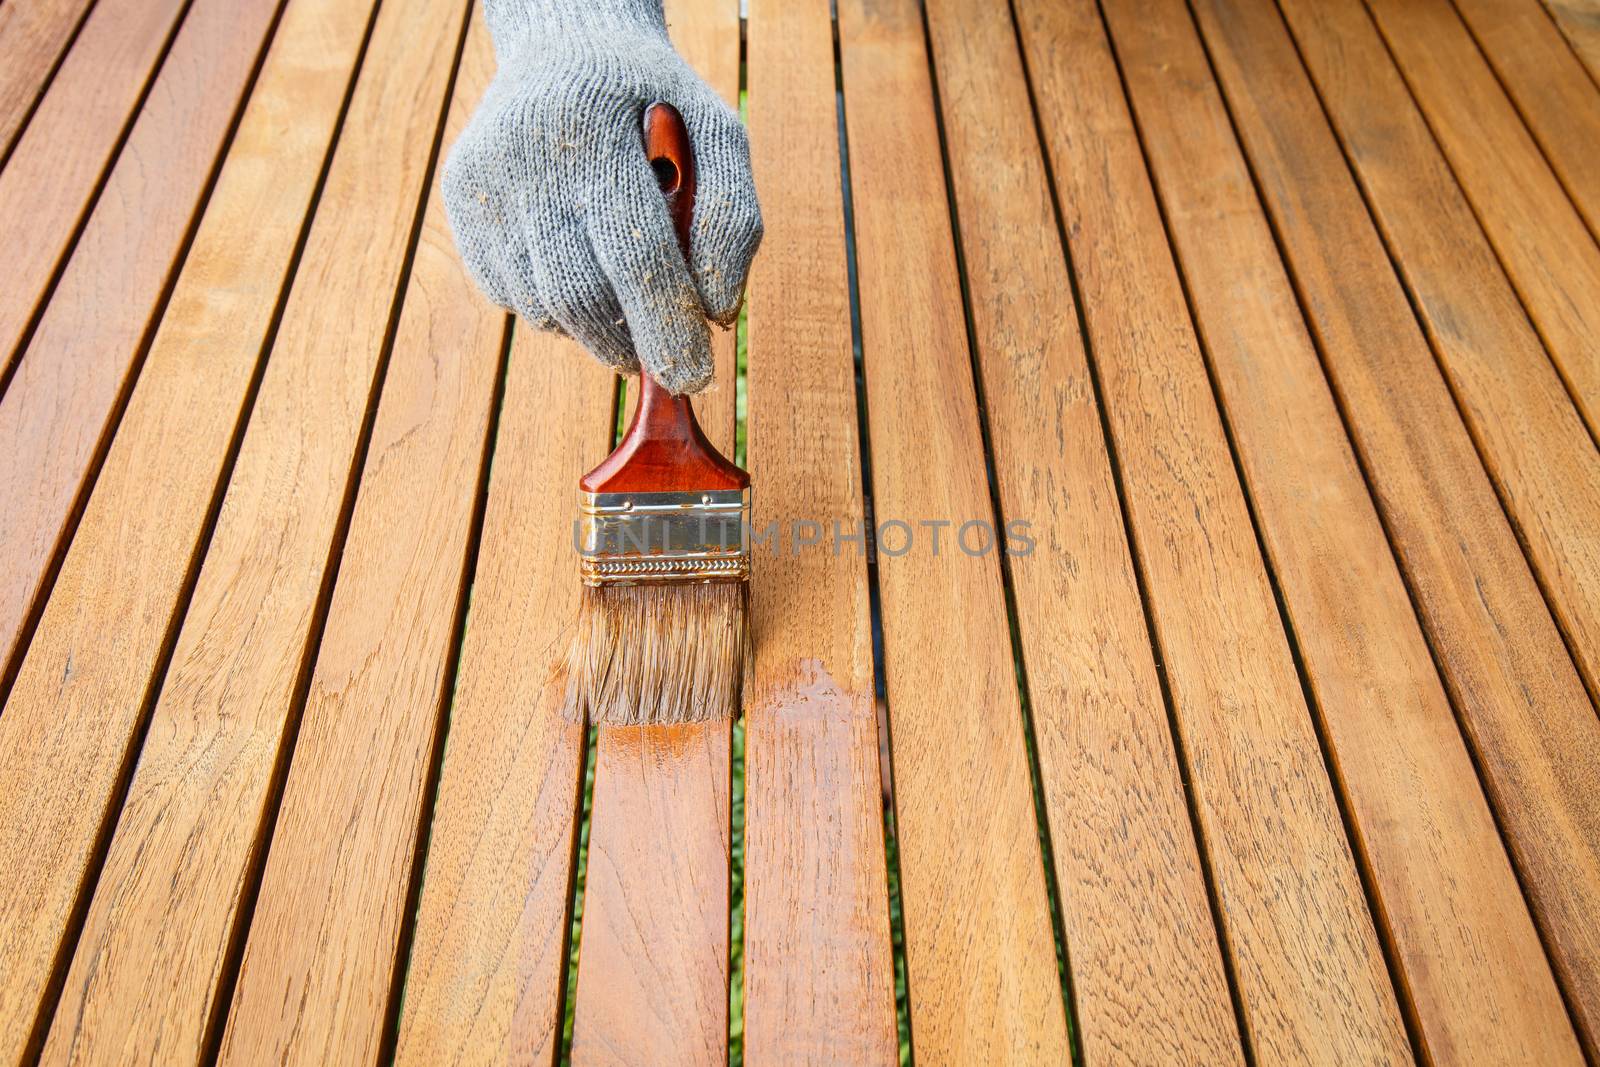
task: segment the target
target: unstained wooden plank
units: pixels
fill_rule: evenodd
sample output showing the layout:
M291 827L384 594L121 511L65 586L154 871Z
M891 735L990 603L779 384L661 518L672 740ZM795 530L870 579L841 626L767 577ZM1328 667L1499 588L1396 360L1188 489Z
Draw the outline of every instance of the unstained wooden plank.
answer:
M921 14L914 0L839 3L839 28L867 396L883 633L913 1046L923 1063L1062 1063L1070 1056L1063 1001L997 549L969 555L954 543L963 523L993 522Z
M187 6L184 0L107 0L96 5L0 174L0 247L7 249L7 284L0 288L0 377L21 354L20 346L82 218L92 201L168 41ZM184 88L172 103L192 101L196 93Z
M52 562L71 534L82 491L90 483L145 337L182 252L197 207L281 0L200 0L190 10L143 109L27 347L27 353L0 402L0 497L20 504L0 510L0 678L20 655L29 619L41 608ZM47 205L28 206L40 191L0 190L0 215L15 210L27 236L11 245L18 251L16 289L0 288L0 311L30 283L33 257L49 243L56 218ZM15 164L0 176L0 188L17 172Z
M1600 236L1600 91L1547 13L1535 0L1455 0L1455 5L1592 232Z
M19 677L12 708L50 705L67 724L96 718L124 730L145 699L227 461L231 441L306 218L369 20L372 6L352 3L331 16L314 0L296 0L288 7L173 295ZM226 731L227 716L195 717L169 695L156 709L76 948L44 1053L45 1063L130 1057L151 1048L197 1056L229 954L229 933L242 887L243 857L251 850L273 754L270 744ZM206 849L191 847L199 826L209 827Z
M1397 262L1467 423L1593 694L1600 693L1600 491L1600 455L1439 150L1398 73L1386 59L1381 41L1358 8L1329 2L1309 16L1293 3L1287 8L1292 23L1322 27L1309 35L1303 49L1375 218Z
M0 68L0 162L4 159L24 126L31 109L44 91L57 64L94 0L10 0L0 6L0 55L6 58Z
M584 764L585 728L563 719L564 680L561 675L578 597L567 498L552 502L551 486L568 488L604 455L615 424L612 406L603 402L613 378L573 342L538 333L517 323L492 461L489 493L433 818L400 1021L397 1062L418 1067L465 1063L551 1064L561 1037L570 895Z
M205 0L191 12L160 81L165 101L149 109L112 180L117 195L92 222L85 245L101 257L69 272L65 293L36 338L38 352L0 403L0 491L8 502L0 511L0 655L21 657L21 635L82 478L90 447L109 406L175 258L200 190L274 15L277 0ZM101 571L153 562L110 552L104 540L80 554L53 620L40 629L40 653L21 666L0 726L12 754L0 772L0 952L9 964L0 973L0 1056L43 1038L51 982L60 952L71 948L71 922L103 832L144 707L150 658L93 660L84 634L107 635L123 618L111 612L131 580L127 571ZM156 579L170 588L183 577L193 541L178 548L174 571ZM168 631L163 611L140 637L154 653ZM94 681L108 675L130 684L126 700L115 700ZM116 508L96 521L115 524L117 537L135 521ZM139 485L132 508L157 508L150 483ZM224 435L237 419L238 398L219 412ZM109 396L94 396L97 368L110 377ZM161 448L160 428L147 426L153 436L128 448ZM116 590L107 600L81 599L108 588ZM203 95L213 82L207 101L197 109L185 103ZM92 435L86 443L76 436L92 420ZM224 381L229 367L205 367ZM215 466L202 496L209 501Z
M260 709L259 726L239 727L271 738L294 718L303 673L311 670L303 715L286 733L294 747L246 939L219 1057L222 1062L372 1063L384 1041L401 927L406 918L424 787L431 777L439 710L450 675L467 548L504 320L477 303L453 253L429 171L469 6L457 0L415 0L381 7L345 128L166 686L207 713L206 679L227 678L233 702ZM421 198L429 202L389 356L383 363L386 328ZM361 446L362 417L381 384L370 442ZM325 627L318 633L319 594L336 575ZM338 523L360 478L347 538L341 540ZM482 65L459 84L474 99L482 91Z
M1547 345L1592 433L1600 434L1600 249L1448 0L1372 0L1369 9L1413 96ZM1355 1L1338 0L1322 15L1330 46L1351 49L1346 60L1356 80L1382 79L1363 95L1368 106L1403 107L1388 85L1400 83L1368 41L1373 29ZM1600 646L1592 645L1583 657L1592 694L1600 691ZM1350 124L1340 103L1351 96L1323 90L1340 128ZM1315 70L1328 65L1306 57ZM1588 625L1600 630L1600 619L1589 618Z
M1544 0L1544 4L1571 47L1592 77L1600 84L1600 0Z
M1431 356L1332 132L1325 122L1307 120L1321 105L1276 7L1268 0L1199 0L1195 7L1231 113L1253 168L1350 432L1462 725L1563 985L1577 1010L1580 1037L1593 1054L1600 952L1590 887L1600 881L1600 724L1442 379L1424 372ZM1327 8L1317 4L1298 12L1306 57L1323 80L1344 68L1338 63L1319 64L1312 14Z
M746 711L744 978L744 1053L748 1064L851 1063L864 1067L898 1062L865 538L834 550L825 540L792 553L781 540L755 548L752 605L756 655ZM756 530L776 524L780 540L798 527L848 535L862 531L864 515L841 188L832 27L827 4L755 0L747 17L752 153L767 230L750 291L748 438Z
M1383 921L1405 980L1402 987L1427 1053L1442 1063L1478 1057L1509 1062L1526 1056L1541 1063L1582 1063L1582 1056L1553 975L1336 408L1183 0L1115 0L1105 9L1172 235L1269 554L1288 610ZM1416 373L1437 374L1427 362Z
M1058 186L1057 195L1083 295L1085 315L1153 624L1160 645L1246 1028L1257 1058L1267 1062L1404 1062L1410 1058L1409 1041L1245 503L1109 45L1091 0L1021 4L1020 27Z
M979 362L1003 515L1027 525L1037 545L1009 563L1054 853L1078 1032L1085 1061L1240 1063L1240 1038L1123 524L1012 20L1005 7L965 0L930 2L929 21Z

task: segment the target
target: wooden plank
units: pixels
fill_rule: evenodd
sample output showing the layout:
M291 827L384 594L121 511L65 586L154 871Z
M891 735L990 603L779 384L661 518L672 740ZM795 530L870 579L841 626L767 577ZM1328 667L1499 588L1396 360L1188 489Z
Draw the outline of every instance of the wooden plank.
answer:
M93 0L12 0L0 7L0 54L6 61L0 68L0 162L5 160L34 106L45 90L62 56Z
M178 668L156 712L69 983L69 994L85 1002L60 1019L46 1055L67 1059L110 1042L148 1049L159 1026L160 1047L198 1058L220 1007L216 1001L222 970L229 964L242 895L257 866L260 826L270 798L282 721L262 721L207 707L206 687ZM470 519L472 460L479 452L502 325L498 316L479 329L478 343L441 366L440 380L418 379L416 350L426 339L428 303L414 300L401 326L401 338L372 455L374 464L428 471L436 461L456 465L461 471L451 515L456 528ZM296 83L279 105L298 101L320 58L325 67L321 131L304 152L303 190L313 183L367 22L367 11L352 5L333 23L325 11L306 3L286 15L283 65L268 70L260 91L272 92L275 71ZM414 288L432 287L436 301L465 308L468 285L439 270L440 254L426 255L426 244L413 277ZM436 594L443 621L418 611L419 625L449 626L453 603L438 587L449 583L448 569L428 562L433 579L412 582L419 595ZM463 313L437 316L431 328L456 340L471 339L475 323ZM412 553L388 557L400 566L436 550L443 556L462 531L451 527ZM278 137L285 114L270 107L242 135ZM415 669L426 670L427 640L396 623L389 631L411 638ZM391 548L404 543L405 524L397 521L384 530ZM407 512L423 515L427 497L419 492L408 495ZM442 425L441 410L458 410L459 426ZM258 158L278 177L278 155ZM382 63L384 42L379 38L369 59ZM381 493L385 478L374 473L367 481Z
M550 1064L560 1041L570 899L586 730L562 719L564 659L579 595L570 546L570 511L551 502L549 487L570 485L607 452L615 423L610 405L599 404L614 378L572 343L518 325L515 330L474 584L433 819L400 1023L397 1061L417 1065L476 1063Z
M11 963L0 982L0 1047L18 1048L44 1034L28 1035L38 1013L48 1008L46 992L68 925L113 796L126 769L129 738L137 732L150 671L215 483L218 461L237 417L239 400L256 359L256 346L231 357L217 354L214 332L201 365L198 389L176 406L191 423L180 429L143 417L141 438L119 452L117 477L128 478L94 517L97 541L62 567L63 601L40 622L38 653L20 665L0 734L17 746L0 779L0 876L5 887L0 910L0 949ZM0 558L5 559L0 650L21 655L20 638L62 529L67 526L95 438L75 436L99 431L179 250L197 196L275 13L276 0L208 0L193 8L160 81L163 96L141 123L111 182L115 191L84 236L91 255L64 278L62 301L36 334L37 360L30 360L0 404L0 442L6 450L0 486L9 505L0 511ZM151 485L132 471L149 472L159 450L208 437L218 440L212 451L171 457L177 470L194 479L187 492L174 483L172 499L152 502ZM147 536L163 542L171 533L177 539L155 558L114 548ZM147 595L153 607L137 615L142 634L118 629L130 601ZM173 411L170 380L144 402L160 412ZM262 331L277 289L259 283L246 294L264 301ZM187 410L196 395L218 404L218 411L200 417ZM249 329L248 319L207 322L209 330ZM102 639L117 652L100 661L92 653ZM187 105L209 84L209 99L198 108ZM207 291L206 305L238 305ZM129 581L134 567L149 583Z
M1600 86L1600 0L1542 0L1570 46L1596 83Z
M844 0L838 10L876 521L905 523L919 543L902 545L907 529L892 527L878 541L880 592L913 1043L919 1060L933 1063L1064 1062L1070 1054L1000 571L997 553L970 556L950 543L961 523L992 518L921 15L912 0ZM936 556L925 520L951 522Z
M203 691L202 678L226 677L249 707L263 707L263 733L293 717L301 655L316 657L290 763L220 1049L221 1062L373 1062L384 1039L401 926L406 919L424 790L436 756L434 732L449 683L470 525L505 320L475 301L456 257L428 170L469 6L456 0L418 0L381 8L340 145L168 681L170 691ZM429 203L386 369L383 334L420 196ZM352 451L363 467L347 540L339 541L339 507L349 505ZM383 386L368 448L360 444L361 416L375 390ZM338 576L324 629L316 634L317 591ZM460 81L461 91L476 100L488 76L485 61ZM281 476L282 463L311 468L295 485ZM413 102L406 112L376 115L395 99ZM231 633L241 617L254 619L249 635ZM369 254L349 247L364 230Z
M108 0L94 9L0 175L0 247L7 248L7 285L0 290L0 379L21 354L20 346L85 213L94 202L101 177L116 154L123 132L134 118L142 95L186 7L184 0Z
M1545 10L1532 0L1456 0L1455 7L1471 32L1593 234L1600 234L1600 91Z
M729 729L694 724L674 727L620 727L599 729L572 1051L573 1064L722 1064L727 1060L728 998Z
M722 1064L727 1059L728 1015L731 724L723 722L664 729L599 728L572 1049L573 1063L641 1062ZM666 10L673 40L683 57L731 106L738 107L739 9L736 0L675 0ZM729 333L716 339L718 385L696 404L711 443L731 458L735 440L735 385ZM637 401L637 388L628 388L630 404Z
M139 379L26 660L8 716L24 707L50 708L77 733L91 720L125 731L143 703L228 462L229 449L312 199L369 22L371 5L350 4L330 13L318 3L296 0L286 11ZM169 696L156 710L74 953L44 1052L44 1062L132 1057L153 1047L196 1056L229 955L229 935L241 890L243 856L254 849L261 792L275 756L269 743L224 746L223 716L207 723L181 715L182 703ZM196 828L230 825L234 837L215 837L204 850L193 848ZM159 507L150 506L152 486L160 486Z
M1424 626L1569 1001L1578 1007L1579 1036L1593 1055L1596 960L1600 960L1591 894L1579 887L1600 884L1600 799L1591 785L1600 778L1600 725L1442 379L1422 372L1431 356L1330 128L1307 120L1321 105L1273 3L1206 0L1196 5L1209 50L1334 388ZM1307 34L1305 56L1315 64L1316 46Z
M929 23L980 367L1003 514L1032 524L1040 548L1010 565L1062 907L1077 1029L1085 1061L1240 1063L1240 1038L1123 524L1012 20L1004 7L956 0L929 4Z
M145 338L180 257L201 199L281 0L259 0L230 4L207 0L192 7L77 246L28 345L28 353L0 402L0 499L26 503L0 511L0 679L15 669L29 621L42 608L50 567L70 536L83 491L90 485ZM37 227L25 217L36 194L24 193L0 207L0 215L16 210L19 216L0 226L26 225L25 236L12 244L22 260L0 306L29 284L31 257L50 242L55 219L48 205L38 206ZM15 165L0 175L0 187L19 172Z
M1153 624L1161 648L1249 1040L1258 1058L1271 1061L1402 1062L1411 1056L1407 1035L1251 523L1108 42L1092 3L1023 4L1018 16L1057 184L1058 201L1081 287L1085 314Z
M744 1055L749 1064L895 1064L898 1056L865 543L835 553L822 544L797 554L763 548L754 555L753 627L758 637L746 713L744 977ZM748 447L752 472L756 529L806 520L847 533L861 529L864 517L842 199L832 29L827 5L754 0L747 18L752 153L768 230L751 285L749 323Z
M1372 1L1370 11L1430 128L1545 341L1592 433L1600 434L1600 250L1483 57L1447 0ZM1361 62L1368 50L1358 42L1372 32L1365 17L1338 4L1328 15L1328 26L1361 51L1350 62ZM1393 80L1393 74L1379 75L1388 64L1372 63L1368 75ZM1372 96L1390 99L1381 86Z
M1306 54L1364 189L1374 217L1395 258L1469 428L1593 695L1600 692L1600 537L1600 454L1569 397L1427 126L1383 50L1382 42L1358 8L1334 6L1323 12ZM1336 63L1354 76L1329 76Z
M1268 552L1291 619L1387 935L1404 976L1402 989L1428 1055L1441 1063L1476 1058L1580 1064L1583 1059L1544 951L1337 411L1183 0L1121 0L1105 8L1151 165ZM1436 375L1425 363L1415 373Z

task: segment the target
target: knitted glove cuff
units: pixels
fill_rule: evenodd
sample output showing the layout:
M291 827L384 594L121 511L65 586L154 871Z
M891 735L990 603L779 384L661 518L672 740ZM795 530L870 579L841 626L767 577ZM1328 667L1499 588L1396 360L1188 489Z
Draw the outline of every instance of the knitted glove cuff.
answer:
M666 31L662 0L485 0L484 14L499 56L503 62L507 54L530 46L536 48L546 41L569 42L586 38L608 39L618 37L659 36L665 39Z

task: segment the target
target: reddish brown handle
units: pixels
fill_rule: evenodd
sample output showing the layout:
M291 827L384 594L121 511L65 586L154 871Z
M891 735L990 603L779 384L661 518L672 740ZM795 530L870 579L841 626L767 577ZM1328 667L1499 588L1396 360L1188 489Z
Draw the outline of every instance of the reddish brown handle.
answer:
M656 492L745 488L749 483L749 475L722 456L707 440L695 417L688 396L674 396L647 372L640 371L640 401L633 420L616 450L600 465L580 479L580 488L587 492ZM643 121L644 149L665 198L686 262L689 257L696 184L695 163L687 129L679 112L670 103L658 102L647 107Z

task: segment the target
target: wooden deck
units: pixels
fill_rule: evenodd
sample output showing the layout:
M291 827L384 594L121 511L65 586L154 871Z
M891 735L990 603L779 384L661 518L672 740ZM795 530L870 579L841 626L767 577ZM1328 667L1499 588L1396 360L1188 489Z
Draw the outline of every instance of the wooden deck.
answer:
M756 656L741 725L590 731L561 721L553 675L578 594L569 528L573 483L613 439L618 389L598 365L486 305L462 274L435 191L435 166L494 72L489 39L469 0L0 0L0 1063L408 1063L852 1064L1597 1062L1600 1041L1600 4L1579 0L837 0L668 0L677 45L731 103L745 97L767 236L748 291L746 372L726 334L702 417L718 444L747 452L760 527L814 523L820 544L755 555ZM970 521L1027 524L1032 553L952 551ZM834 538L879 523L877 554Z

